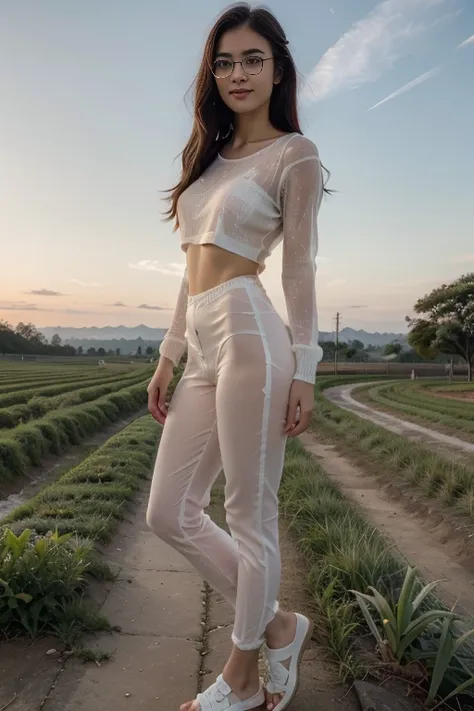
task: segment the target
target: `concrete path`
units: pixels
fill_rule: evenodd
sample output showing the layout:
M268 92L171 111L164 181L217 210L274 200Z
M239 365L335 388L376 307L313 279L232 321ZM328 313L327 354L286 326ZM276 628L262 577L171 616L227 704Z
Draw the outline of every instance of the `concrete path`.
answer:
M367 405L354 399L351 392L361 385L356 383L329 388L324 391L324 395L332 402L342 408L355 413L360 417L370 421L392 432L412 438L425 443L429 442L443 445L455 450L474 454L474 444L457 438L402 419L381 411L371 408ZM380 383L374 382L374 386Z
M25 653L25 643L20 641L16 644L0 645L0 709L14 698L7 711L126 711L171 711L187 700L195 697L201 670L201 645L205 632L206 609L204 587L199 577L182 557L156 538L146 527L145 516L147 498L145 492L137 500L131 520L122 523L113 543L104 551L106 560L120 568L119 576L113 584L94 586L93 593L105 616L122 630L120 634L102 634L84 641L84 646L113 653L112 658L99 666L71 658L65 664L46 654L46 650L59 646L56 639L43 640Z
M220 596L205 585L184 558L156 538L146 527L147 490L138 497L128 521L124 521L112 543L103 551L107 560L121 571L114 582L93 585L92 594L111 624L121 626L121 633L96 635L83 641L84 647L110 652L113 656L99 666L72 657L66 661L57 654L47 655L48 650L62 647L55 638L43 639L33 645L24 639L0 645L0 711L177 711L182 703L195 697L197 692L212 684L227 660L231 647L230 636L234 612ZM356 711L358 707L354 695L334 679L334 669L325 662L322 650L314 643L305 656L300 691L293 707L297 711ZM312 613L305 591L304 561L297 565L298 556L289 537L283 531L282 542L284 577L281 600L285 608ZM210 514L222 524L222 514L214 507Z

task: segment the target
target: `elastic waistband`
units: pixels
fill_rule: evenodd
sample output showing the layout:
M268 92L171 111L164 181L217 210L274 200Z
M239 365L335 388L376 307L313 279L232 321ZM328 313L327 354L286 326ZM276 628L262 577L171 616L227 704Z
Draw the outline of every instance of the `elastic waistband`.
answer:
M195 304L204 305L210 303L224 293L231 289L246 285L255 286L263 288L263 286L258 275L242 275L224 282L210 289L192 296L188 296L188 305Z

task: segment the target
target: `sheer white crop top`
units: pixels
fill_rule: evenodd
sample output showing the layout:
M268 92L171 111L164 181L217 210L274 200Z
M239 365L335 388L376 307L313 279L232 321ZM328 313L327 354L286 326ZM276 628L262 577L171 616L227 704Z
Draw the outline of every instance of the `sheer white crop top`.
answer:
M308 382L315 382L317 364L322 358L322 350L318 344L318 321L315 280L318 240L317 217L323 193L323 179L317 147L309 140L296 132L281 137L265 148L247 157L236 159L225 159L219 155L199 179L182 194L178 202L178 211L182 248L185 252L189 244L211 243L259 263L259 274L265 267L264 262L278 243L282 240L282 282L296 362L294 378ZM185 271L172 322L160 347L160 353L177 364L186 347L185 329L188 289L187 275Z

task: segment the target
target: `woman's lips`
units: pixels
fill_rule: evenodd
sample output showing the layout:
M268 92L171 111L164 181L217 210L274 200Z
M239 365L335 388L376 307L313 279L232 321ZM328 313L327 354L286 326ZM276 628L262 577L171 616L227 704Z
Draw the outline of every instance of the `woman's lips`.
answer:
M251 90L241 90L237 91L231 92L231 95L236 98L240 100L242 100L246 98L251 92Z

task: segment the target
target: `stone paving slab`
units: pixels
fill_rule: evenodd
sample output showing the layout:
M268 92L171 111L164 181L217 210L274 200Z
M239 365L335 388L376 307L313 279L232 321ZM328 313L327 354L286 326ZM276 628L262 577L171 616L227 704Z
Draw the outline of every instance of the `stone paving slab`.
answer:
M49 637L38 641L34 644L20 640L0 644L0 709L8 705L8 711L37 711L40 701L46 696L59 673L62 665L59 659L46 654L48 650L57 648L58 640Z
M85 665L76 660L70 660L56 683L41 711L132 711L177 711L184 700L195 697L197 673L200 662L199 652L193 642L182 639L155 638L150 636L102 635L90 647L113 652L113 659L102 664L100 668L93 664Z
M151 634L162 637L170 637L198 639L202 634L200 619L202 612L202 604L201 600L202 582L196 573L160 572L145 570L122 570L120 576L116 581L101 611L115 625L119 625L125 634Z
M112 542L104 551L105 559L114 565L131 569L136 568L154 570L166 570L180 572L195 572L194 568L182 555L175 551L167 544L160 540L150 531L135 531L135 535L117 535Z

